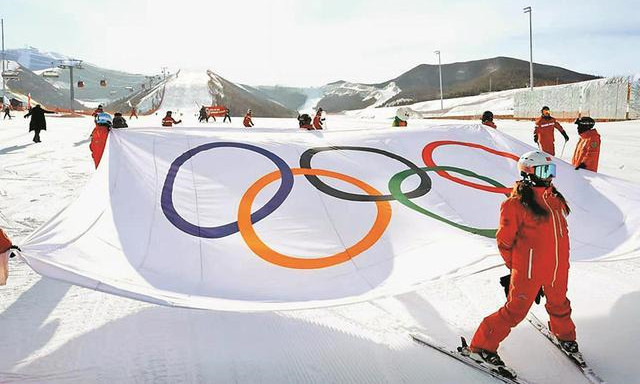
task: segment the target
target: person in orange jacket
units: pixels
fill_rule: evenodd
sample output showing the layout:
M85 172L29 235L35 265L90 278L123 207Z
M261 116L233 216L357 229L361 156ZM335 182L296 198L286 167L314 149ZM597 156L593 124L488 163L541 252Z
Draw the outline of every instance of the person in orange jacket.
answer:
M0 286L5 285L8 278L8 259L14 257L13 250L20 250L18 246L13 245L11 241L4 231L0 228Z
M561 348L572 353L578 353L575 326L571 318L571 305L566 296L568 280L570 243L566 217L571 210L562 194L550 182L555 175L555 166L550 155L539 151L532 151L521 156L518 162L518 168L524 178L516 183L509 198L501 204L500 223L496 238L499 251L511 273L506 304L496 312L484 318L474 335L469 348L473 358L494 367L505 366L497 353L498 346L509 334L512 328L524 319L541 289L546 297L546 309L550 317L550 330L560 342Z
M490 111L485 111L482 116L481 122L483 123L481 124L492 128L497 129L497 127L493 121L494 117L493 113Z
M554 133L554 129L558 129L565 139L565 142L569 140L568 136L561 125L557 122L555 118L551 117L549 107L545 106L541 109L541 117L538 118L535 123L534 137L534 141L538 144L540 149L548 154L555 155L554 140L555 142Z
M322 117L323 108L318 108L316 115L314 116L313 123L313 127L316 129L320 130L324 128L324 124L325 118Z
M91 134L90 147L96 170L100 162L107 142L110 129L112 125L112 117L107 113L98 113L95 119L96 126Z
M176 121L172 116L172 111L167 111L165 116L162 120L162 126L165 127L172 127L174 123L175 124L179 124L183 121L181 120Z
M135 106L132 106L130 112L130 120L134 117L136 117L137 120L138 118L137 110Z
M578 142L573 156L572 163L577 171L580 167L597 173L601 141L600 135L594 127L595 121L590 117L582 117L575 120L580 138Z
M251 109L248 109L248 110L245 116L244 115L243 123L244 127L253 127L254 125L254 124L252 120L252 113Z

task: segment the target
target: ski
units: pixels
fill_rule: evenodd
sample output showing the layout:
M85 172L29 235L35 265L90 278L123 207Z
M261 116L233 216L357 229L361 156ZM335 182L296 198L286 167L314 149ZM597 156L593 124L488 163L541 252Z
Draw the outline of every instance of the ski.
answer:
M413 341L414 341L421 345L429 347L453 358L469 366L485 373L505 383L512 384L527 384L527 382L520 378L516 377L515 372L511 369L505 366L504 368L499 370L495 368L483 364L469 357L469 350L465 339L462 337L462 346L457 348L457 350L452 350L440 344L425 334L418 332L409 333Z
M528 313L527 319L536 329L550 341L570 360L575 364L589 381L594 384L606 384L606 382L596 374L592 368L590 368L584 359L581 352L572 353L565 351L560 345L559 341L551 332L548 326L543 323L539 318L532 313Z

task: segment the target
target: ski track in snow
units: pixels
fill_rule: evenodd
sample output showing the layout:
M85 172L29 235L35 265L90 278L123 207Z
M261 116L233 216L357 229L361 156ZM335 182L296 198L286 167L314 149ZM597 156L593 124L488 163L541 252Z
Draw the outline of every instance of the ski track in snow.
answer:
M405 330L418 327L439 341L455 346L461 334L469 338L482 318L497 309L505 299L497 279L507 271L500 267L460 279L443 279L423 285L413 292L359 304L314 310L262 313L229 313L162 307L76 287L37 275L20 260L11 259L9 284L0 288L0 382L96 383L131 382L177 383L184 382L212 382L409 383L494 383L493 379L411 341ZM31 231L77 197L94 170L86 139L93 128L91 118L67 119L47 117L48 127L40 144L33 144L21 112L14 119L0 122L0 222L18 245ZM569 291L581 349L590 365L609 383L640 383L640 369L633 354L619 356L618 351L633 350L640 342L640 333L635 322L640 309L640 262L638 258L621 261L572 264ZM524 378L533 383L586 383L581 374L527 322L521 323L501 346L501 357ZM604 140L600 163L602 172L640 183L640 168L635 161L640 149L640 121L596 124ZM330 130L389 127L390 118L367 119L328 115ZM532 122L497 121L498 128L526 142L531 142ZM255 119L256 126L297 128L296 119ZM185 126L240 128L239 118L232 124L197 124L191 110L184 113ZM572 138L562 158L570 160L577 137L573 124L563 124ZM132 126L159 126L160 116L150 116L128 122ZM452 121L409 120L410 126L428 126ZM535 306L534 311L545 320L544 307Z

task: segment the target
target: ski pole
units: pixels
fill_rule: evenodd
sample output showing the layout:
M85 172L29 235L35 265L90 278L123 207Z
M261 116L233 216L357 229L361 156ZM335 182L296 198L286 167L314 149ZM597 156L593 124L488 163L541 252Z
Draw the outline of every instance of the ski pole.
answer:
M560 156L560 158L562 158L566 145L567 141L565 139L565 142L564 142Z

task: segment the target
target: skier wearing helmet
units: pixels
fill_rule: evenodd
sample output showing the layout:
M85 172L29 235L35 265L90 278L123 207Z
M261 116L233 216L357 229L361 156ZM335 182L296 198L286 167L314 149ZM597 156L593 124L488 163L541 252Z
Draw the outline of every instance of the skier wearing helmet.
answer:
M251 109L248 109L246 115L244 116L243 123L244 127L253 127L254 125L252 119L252 113Z
M469 347L472 358L494 368L505 366L497 353L498 346L509 334L512 328L522 321L542 288L546 297L546 309L550 317L550 330L559 341L562 348L571 353L578 353L575 326L571 318L571 305L566 296L569 266L569 244L568 227L566 217L571 212L564 197L552 184L556 169L551 156L540 151L532 151L521 156L518 162L518 168L523 178L517 181L509 198L501 204L500 222L496 237L499 251L511 273L506 304L496 312L484 318L477 330Z
M112 125L112 117L108 113L100 112L95 117L95 127L91 134L90 148L96 169L100 163L107 141L110 129Z
M566 141L570 140L568 136L561 125L550 114L549 107L545 106L541 110L541 117L538 118L535 123L534 136L534 142L538 143L541 150L551 155L555 155L554 140L555 142L554 133L554 129L558 129Z
M162 120L162 126L165 127L172 127L174 123L175 124L179 124L183 121L181 120L176 121L172 116L172 111L167 111L165 116Z
M597 173L600 148L601 144L601 139L599 134L594 127L595 121L590 117L583 117L576 119L575 124L579 125L577 128L580 138L578 143L577 143L572 162L576 170L583 168Z
M493 113L490 111L485 111L482 116L481 120L482 124L483 125L496 129L497 127L493 121L494 117Z

